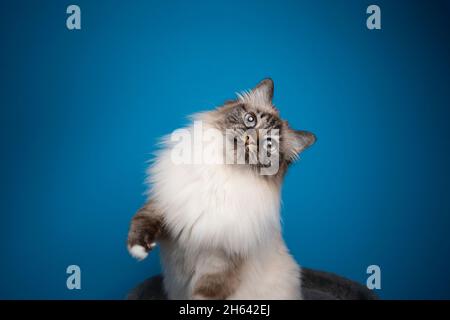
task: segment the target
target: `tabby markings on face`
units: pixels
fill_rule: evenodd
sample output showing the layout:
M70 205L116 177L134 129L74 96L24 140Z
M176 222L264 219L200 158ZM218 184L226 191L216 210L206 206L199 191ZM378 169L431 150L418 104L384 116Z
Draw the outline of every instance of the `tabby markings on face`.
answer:
M191 164L232 165L243 166L262 175L273 176L282 176L291 162L297 159L302 151L315 142L315 135L306 131L292 129L286 121L281 119L278 110L272 103L273 93L273 80L265 79L257 86L253 90L239 94L237 99L228 102L213 110L193 115L193 124L186 128L175 130L169 139L173 144L171 155L173 164Z
M219 165L239 165L262 169L260 174L276 174L278 169L279 157L279 129L269 129L265 128L257 129L227 128L223 131L216 128L211 128L202 121L195 121L191 130L187 129L180 129L171 134L171 141L177 143L172 150L171 158L174 164L196 164ZM255 118L248 117L248 122Z

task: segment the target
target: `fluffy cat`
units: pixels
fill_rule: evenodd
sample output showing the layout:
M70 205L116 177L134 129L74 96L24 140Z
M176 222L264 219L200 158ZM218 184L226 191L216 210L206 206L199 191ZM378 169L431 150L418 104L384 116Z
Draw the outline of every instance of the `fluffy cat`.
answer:
M253 89L238 95L236 99L228 102L214 110L197 114L192 117L193 123L184 129L184 133L194 134L196 123L201 123L201 133L213 128L226 143L219 143L219 139L203 139L204 149L213 146L217 152L213 154L224 161L209 162L201 161L174 162L177 145L167 137L162 143L162 149L157 153L155 161L148 170L149 189L147 202L132 219L128 239L128 249L135 258L144 259L156 243L160 244L165 290L169 299L301 299L300 267L289 253L282 238L280 220L280 191L283 178L288 167L304 149L315 142L315 136L310 132L293 130L280 116L272 101L274 87L272 79L264 79ZM237 145L244 145L243 163L229 163L230 158L236 159L242 156L236 150ZM276 163L276 172L262 175L262 170L266 169ZM261 162L262 155L269 156L269 161ZM249 130L256 132L257 136L245 134ZM278 136L270 136L271 131L278 132ZM271 154L277 154L276 158L270 158ZM212 155L206 155L207 159L211 160ZM264 131L264 137L257 134Z

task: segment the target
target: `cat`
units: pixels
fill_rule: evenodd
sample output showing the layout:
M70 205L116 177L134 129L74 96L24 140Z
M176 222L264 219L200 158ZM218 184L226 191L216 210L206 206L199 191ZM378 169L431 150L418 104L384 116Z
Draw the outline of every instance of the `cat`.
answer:
M251 90L241 93L234 99L211 111L203 112L192 116L193 123L184 129L184 133L194 133L195 124L200 123L202 132L212 129L225 139L220 143L213 139L206 139L205 146L215 146L219 161L214 163L188 162L177 163L174 153L178 145L167 137L162 142L162 146L148 170L148 200L132 219L128 236L128 249L131 255L138 259L144 259L158 241L160 248L164 289L169 299L302 299L301 288L300 267L289 253L281 234L280 211L280 191L284 175L290 164L295 161L303 150L315 142L316 136L310 132L293 130L280 116L279 112L272 102L274 89L273 81L268 77ZM244 145L244 156L239 163L231 163L227 160L243 157L237 150L237 145ZM275 167L276 171L270 174L262 174L262 170ZM264 131L266 135L245 135L250 130L257 133ZM255 161L263 157L267 155L265 162ZM279 134L270 136L272 131Z

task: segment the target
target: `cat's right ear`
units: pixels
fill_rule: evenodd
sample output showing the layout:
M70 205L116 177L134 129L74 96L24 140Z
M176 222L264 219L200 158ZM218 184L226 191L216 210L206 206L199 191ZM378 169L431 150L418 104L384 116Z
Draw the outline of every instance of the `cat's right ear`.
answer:
M274 83L272 79L270 78L266 78L259 82L255 88L251 90L251 93L255 95L261 99L262 100L264 100L260 102L268 103L272 104L272 101L274 93Z

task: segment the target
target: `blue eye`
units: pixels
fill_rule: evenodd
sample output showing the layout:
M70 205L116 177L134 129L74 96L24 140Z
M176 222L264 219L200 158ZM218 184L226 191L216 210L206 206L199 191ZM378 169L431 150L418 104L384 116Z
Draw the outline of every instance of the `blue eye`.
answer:
M263 141L263 147L266 151L272 153L270 154L274 154L278 149L278 141L275 139L270 138L272 137L266 137Z
M256 118L255 114L250 112L251 113L247 113L244 117L244 123L247 128L254 128L256 125Z

